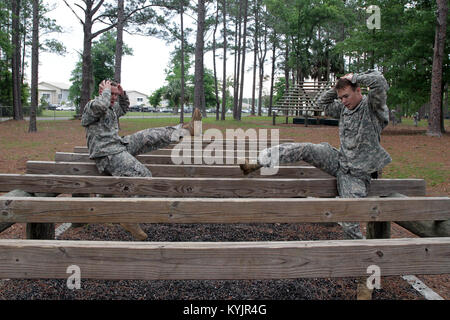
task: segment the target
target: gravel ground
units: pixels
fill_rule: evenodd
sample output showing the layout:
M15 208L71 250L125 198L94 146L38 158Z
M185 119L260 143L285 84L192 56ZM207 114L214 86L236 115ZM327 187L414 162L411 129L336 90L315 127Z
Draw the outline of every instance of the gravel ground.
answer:
M67 288L65 279L61 280L8 280L0 284L0 299L9 300L30 300L34 299L57 300L177 300L308 300L316 299L323 300L356 300L356 287L358 278L313 278L313 279L212 281L208 280L147 281L125 280L116 281L96 280L82 280L80 290L71 290ZM325 225L321 224L204 224L146 224L142 226L149 235L149 241L285 241L343 239L343 234L340 227L334 224ZM79 228L70 228L58 238L64 240L109 240L132 241L131 236L116 224L92 224ZM423 300L424 298L408 284L398 276L382 277L381 290L374 290L373 300ZM1 238L22 238L23 226L18 224L3 234Z

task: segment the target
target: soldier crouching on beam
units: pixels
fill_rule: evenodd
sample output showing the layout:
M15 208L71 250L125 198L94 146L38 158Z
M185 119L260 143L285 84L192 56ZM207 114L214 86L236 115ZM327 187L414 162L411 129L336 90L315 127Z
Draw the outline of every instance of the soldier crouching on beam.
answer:
M195 109L191 122L174 126L144 129L131 135L119 137L119 117L123 116L127 111L130 103L127 95L120 84L104 79L99 86L99 96L88 102L84 108L81 123L86 130L86 135L89 154L89 158L94 160L99 172L114 176L137 177L151 177L152 175L149 169L135 158L136 155L145 153L162 148L174 142L178 142L181 137L188 135L194 136L194 121L201 121L202 116L199 109ZM137 223L121 223L121 226L139 240L147 240L147 235Z
M373 70L369 70L360 74L348 74L340 78L335 87L322 94L318 102L328 116L339 119L339 134L341 146L339 150L326 143L315 144L309 143L287 143L260 151L256 164L244 164L240 166L245 175L264 167L273 167L279 164L297 162L302 160L336 177L338 193L341 198L360 198L368 196L371 178L377 178L380 170L392 161L391 157L380 144L380 133L387 126L389 119L389 113L386 103L388 86L386 80L380 72ZM362 238L359 222L340 222L347 239L355 239ZM367 86L370 90L367 96L362 95L360 85Z

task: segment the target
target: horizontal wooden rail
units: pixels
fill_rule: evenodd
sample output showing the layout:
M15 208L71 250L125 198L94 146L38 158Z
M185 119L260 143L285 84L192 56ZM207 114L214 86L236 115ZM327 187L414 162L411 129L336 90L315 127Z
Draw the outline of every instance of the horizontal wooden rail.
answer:
M223 157L215 157L214 155L210 157L204 156L196 156L193 149L190 157L183 158L182 156L158 155L146 154L135 157L144 164L193 164L226 165L237 165L239 160L243 163L244 159L247 155L240 159L239 154L234 153L234 157L226 156L228 155L224 152ZM72 162L92 162L88 154L77 153L55 152L55 161ZM305 165L305 161L300 161L294 164L284 164L287 165ZM249 157L249 159L257 159L253 157Z
M335 241L275 242L125 242L28 240L0 240L0 278L56 278L67 279L71 274L67 267L75 265L79 268L81 279L119 279L166 280L189 279L207 280L256 279L275 279L331 277L368 276L367 268L372 265L379 266L382 276L413 274L447 274L450 269L450 238L413 239L347 240Z
M147 155L158 155L171 156L173 149L165 148L160 149L154 150L148 153L145 154ZM234 153L235 157L238 153L240 154L244 154L245 157L248 157L250 153L251 153L249 149L236 150L235 148ZM87 147L85 148L74 148L74 153L79 154L87 154L88 152ZM211 153L214 157L216 151L217 150L209 149ZM217 152L222 152L223 155L226 155L226 149L222 149L224 150L220 150ZM252 152L256 152L256 155L261 151L256 149ZM191 154L194 155L195 149L191 149Z
M155 197L212 197L225 198L262 197L281 198L304 197L334 197L338 195L335 178L325 179L285 179L213 178L164 178L93 176L43 175L0 174L0 192L8 192L15 189L19 189L28 192L42 192L67 194L80 193L115 194L126 196L137 195L143 195ZM395 192L410 196L425 196L425 181L420 179L378 179L372 181L369 196L386 196Z
M40 197L0 197L0 222L30 223L63 222L110 223L128 222L145 223L288 223L358 221L362 222L450 220L450 198L444 197L379 198L347 199L340 198L328 199L307 198L299 199L243 199L227 198L223 199L201 198L83 198L61 197L56 198Z
M194 177L196 178L207 177L211 178L216 177L239 178L245 178L239 166L229 166L189 165L176 165L154 164L147 164L146 166L152 173L153 177ZM42 161L27 161L27 173L32 174L76 175L80 175L103 176L98 171L94 163L90 162L64 162ZM287 167L279 167L278 172L274 175L269 178L330 178L331 176L323 171L311 166L291 166ZM259 170L248 175L248 177L255 178L267 178L268 176L262 175Z
M215 147L215 145L222 145L226 148L228 141L234 141L233 147L235 151L240 147L244 147L248 150L250 146L257 146L257 150L263 149L267 147L273 145L269 135L267 141L253 140L245 140L245 144L238 144L237 140L224 140L212 141L202 140L201 144L191 139L191 145L193 149L196 144L202 146L202 149L212 145L213 142ZM88 151L87 146L74 146L74 153L87 153ZM284 143L291 143L295 141L292 139L280 139L276 141L276 145ZM183 142L179 143L172 143L162 149L171 149Z

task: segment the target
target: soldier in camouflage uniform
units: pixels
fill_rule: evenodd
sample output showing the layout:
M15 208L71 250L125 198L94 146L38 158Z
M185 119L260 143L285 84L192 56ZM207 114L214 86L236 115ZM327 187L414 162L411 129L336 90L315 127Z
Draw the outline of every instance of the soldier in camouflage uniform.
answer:
M372 70L359 74L349 74L339 79L335 87L324 93L319 100L319 105L323 107L327 115L340 119L339 124L339 133L341 145L339 150L326 143L317 144L307 143L289 143L266 149L260 152L257 164L248 164L241 165L241 169L247 174L262 167L272 167L279 164L296 162L303 160L337 178L337 186L340 197L345 198L358 198L368 196L371 178L376 176L377 172L391 162L391 156L380 146L380 136L382 129L387 126L389 118L388 109L386 105L387 82L380 72ZM347 238L362 238L359 224L350 222L340 222ZM362 96L360 85L367 86L370 90L367 96Z
M129 106L128 97L119 84L104 80L99 87L99 96L88 102L83 111L81 123L86 129L86 135L90 158L94 160L99 172L114 176L141 177L151 177L152 175L149 169L135 158L136 155L149 152L166 146L173 142L178 142L180 138L186 135L193 135L193 122L201 120L201 112L196 108L191 122L181 125L146 129L124 137L119 137L119 124L118 119L126 113ZM125 224L120 225L140 240L144 240L148 237L138 224Z

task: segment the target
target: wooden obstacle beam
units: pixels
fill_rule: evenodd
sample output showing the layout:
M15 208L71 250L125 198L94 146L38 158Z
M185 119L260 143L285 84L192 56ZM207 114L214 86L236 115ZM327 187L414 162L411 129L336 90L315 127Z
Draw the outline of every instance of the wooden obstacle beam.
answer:
M276 279L367 276L367 268L371 265L377 265L384 276L411 274L447 274L450 269L450 238L445 238L315 241L275 242L112 242L86 241L0 240L0 278L55 278L68 279L68 266L77 265L80 269L82 279L176 280L181 279L214 280L261 279Z
M56 222L117 223L121 222L134 223L282 223L361 221L359 222L445 220L450 219L450 198L446 197L373 198L366 198L358 199L352 198L314 199L310 198L290 199L264 199L250 198L246 199L226 198L222 199L204 198L83 198L61 197L56 198L38 197L0 197L0 223L25 223L29 222L38 223Z
M195 152L192 152L192 156L183 157L182 155L173 157L169 155L155 155L149 154L139 155L136 157L142 164L196 164L219 165L235 165L245 161L242 159L247 158L251 160L256 160L256 158L251 158L244 155L241 159L240 155L235 153L234 157L228 156L225 152L223 157L207 156L195 156ZM89 154L60 152L55 152L55 161L70 162L93 162L93 160L89 158ZM298 161L300 162L284 165L306 165L305 161Z
M141 195L156 197L217 197L222 198L235 197L239 198L246 197L269 198L316 197L334 197L338 196L335 178L323 179L284 179L212 178L166 178L95 176L41 175L27 174L23 175L17 174L0 174L0 192L8 192L15 189L19 189L28 192L44 192L65 194L88 193L96 194ZM425 181L420 179L378 179L372 181L369 196L387 196L392 193L401 193L408 196L425 196Z
M146 164L146 166L152 173L153 177L173 177L212 178L217 177L240 178L248 177L249 178L330 178L331 176L323 171L311 166L298 166L278 167L277 174L268 176L262 175L259 171L251 173L248 176L244 176L239 166L229 166L189 165L153 164ZM65 162L43 161L27 161L27 167L26 172L30 174L76 175L102 176L103 174L99 173L95 164L91 162Z
M239 147L245 148L247 151L250 147L257 146L257 149L260 150L270 146L273 144L269 136L266 142L258 140L245 140L244 144L243 142L238 143L238 140L230 140L234 142L233 147L234 150L238 150ZM191 138L191 146L193 149L196 145L202 147L203 149L210 146L214 143L214 145L221 145L225 148L227 146L228 140L209 141L205 140L198 142ZM74 153L88 153L88 149L87 146L74 146ZM292 139L279 139L275 145L286 143L292 143L295 141ZM161 149L171 149L178 145L183 144L183 141L179 143L172 143Z

